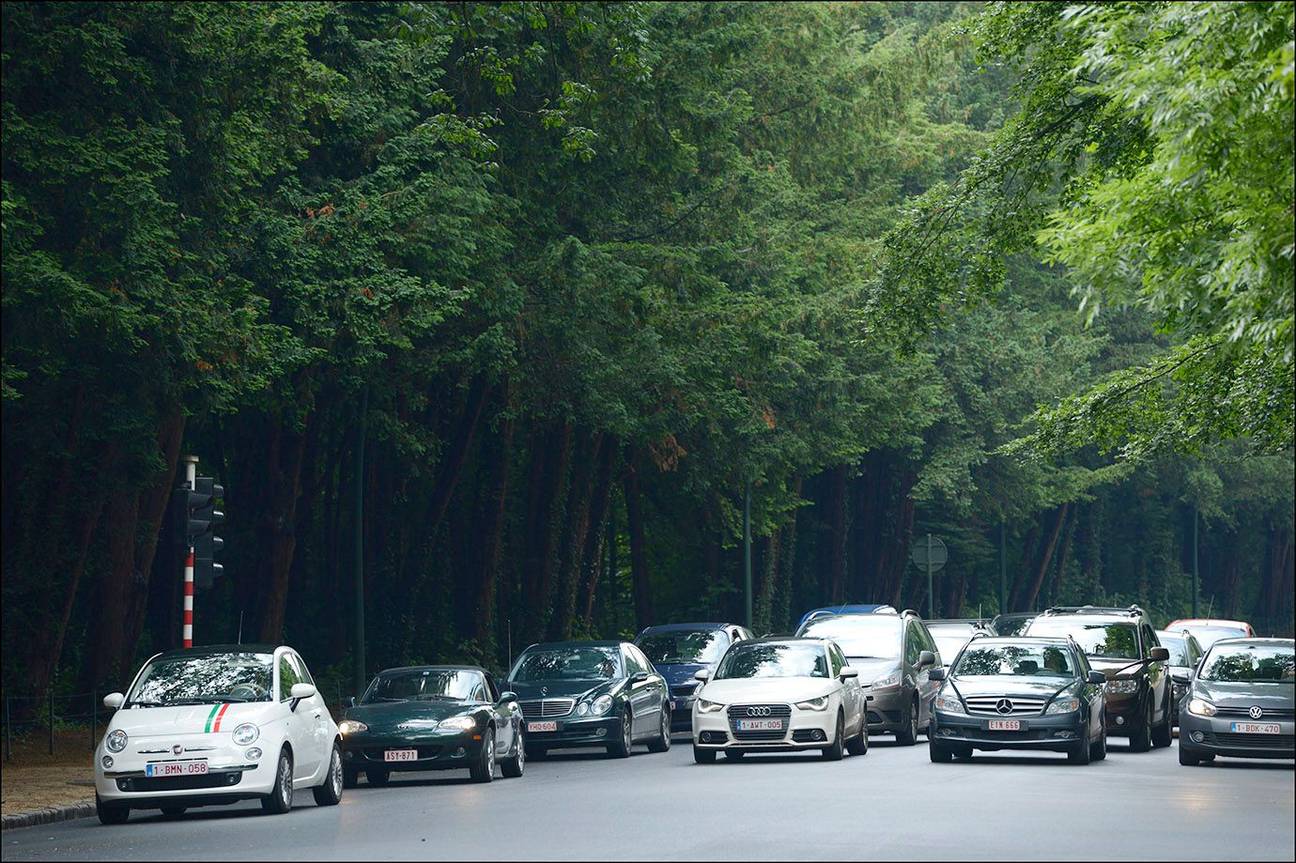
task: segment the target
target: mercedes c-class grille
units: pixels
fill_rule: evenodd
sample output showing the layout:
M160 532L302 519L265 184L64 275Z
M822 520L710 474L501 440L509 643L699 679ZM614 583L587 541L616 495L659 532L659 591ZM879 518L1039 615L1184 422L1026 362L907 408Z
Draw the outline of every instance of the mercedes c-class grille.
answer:
M994 716L1015 716L1038 715L1044 707L1045 699L1036 697L992 696L972 696L965 699L969 711L976 714Z

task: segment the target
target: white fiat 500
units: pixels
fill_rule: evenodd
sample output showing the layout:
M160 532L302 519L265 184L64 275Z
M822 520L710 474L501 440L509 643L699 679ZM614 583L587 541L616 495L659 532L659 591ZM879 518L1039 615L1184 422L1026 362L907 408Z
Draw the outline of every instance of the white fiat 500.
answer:
M96 808L102 824L118 824L127 821L131 809L160 809L166 815L181 815L188 807L230 803L244 799L259 799L266 812L283 813L291 809L294 790L311 788L318 805L334 805L341 800L343 777L339 732L303 661L290 647L261 645L219 645L164 652L151 657L137 674L127 694L112 693L103 702L115 712L95 753Z
M697 693L692 715L695 760L699 763L713 763L718 752L724 752L727 758L740 758L747 752L819 749L827 760L841 760L844 749L854 755L864 754L868 747L865 701L855 669L848 667L839 647L833 641L809 638L745 640L731 646L712 672L698 671L695 676L705 684Z

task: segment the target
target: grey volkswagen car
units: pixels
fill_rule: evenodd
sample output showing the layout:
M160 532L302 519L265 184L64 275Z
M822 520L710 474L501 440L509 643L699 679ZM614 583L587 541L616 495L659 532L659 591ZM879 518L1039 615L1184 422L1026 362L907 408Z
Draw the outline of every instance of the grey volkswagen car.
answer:
M1296 756L1296 654L1293 639L1259 638L1235 638L1216 641L1205 653L1180 712L1179 762L1189 766L1211 761L1218 755L1235 757L1291 759Z
M1171 676L1173 699L1172 723L1177 728L1179 710L1188 691L1197 665L1204 651L1194 636L1186 630L1175 632L1158 630L1156 634L1162 646L1166 647L1170 655L1167 665Z
M910 609L897 614L877 613L821 616L807 621L798 632L798 636L833 640L842 649L850 666L858 671L861 685L867 697L866 714L869 733L893 733L901 745L914 745L920 729L926 730L931 720L931 703L939 684L929 678L930 670L941 665L940 656L935 643L920 617Z

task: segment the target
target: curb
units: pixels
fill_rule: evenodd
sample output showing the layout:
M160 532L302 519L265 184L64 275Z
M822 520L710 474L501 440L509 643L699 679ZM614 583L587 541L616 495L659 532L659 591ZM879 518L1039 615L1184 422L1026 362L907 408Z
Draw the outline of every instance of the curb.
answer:
M51 807L9 815L4 815L0 820L0 830L7 830L34 826L96 815L95 804L91 801L60 807Z

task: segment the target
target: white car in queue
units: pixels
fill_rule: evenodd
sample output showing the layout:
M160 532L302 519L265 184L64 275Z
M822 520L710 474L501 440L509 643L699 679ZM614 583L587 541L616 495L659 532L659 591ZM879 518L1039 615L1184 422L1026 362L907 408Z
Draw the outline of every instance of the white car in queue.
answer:
M692 712L694 759L699 763L713 763L719 751L736 760L749 752L792 751L818 749L827 760L841 760L844 750L859 756L868 750L865 701L856 670L848 666L840 648L831 640L811 638L780 638L741 641L730 646L713 671L699 670L695 676L705 683L697 693Z
M226 804L245 799L259 799L265 812L282 813L291 810L295 790L311 789L318 805L338 804L344 787L339 731L300 656L288 646L218 645L163 652L146 661L126 694L112 693L104 699L105 706L116 710L95 753L96 810L102 824L123 824L133 809L158 809L174 817L194 806Z

